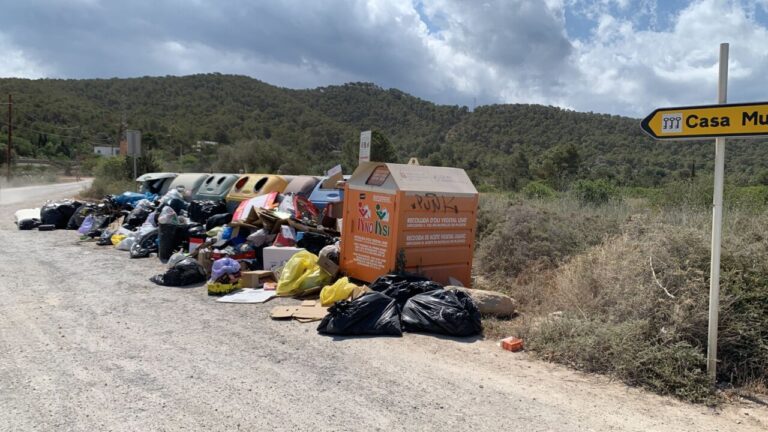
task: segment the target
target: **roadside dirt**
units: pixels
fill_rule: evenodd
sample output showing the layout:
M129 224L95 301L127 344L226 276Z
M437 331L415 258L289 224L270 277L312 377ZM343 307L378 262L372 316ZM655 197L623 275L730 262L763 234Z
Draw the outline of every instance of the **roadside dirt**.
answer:
M765 431L768 427L768 409L749 403L734 403L715 409L657 396L599 377L583 374L500 350L493 341L465 340L410 334L402 338L333 338L317 335L314 324L272 321L267 315L272 306L294 302L283 298L261 305L220 304L207 297L204 287L168 288L155 286L147 278L164 270L157 259L130 260L125 252L80 242L73 231L17 231L11 220L14 210L43 203L39 192L26 201L0 205L0 336L0 431L37 430L75 431L198 430L397 430L654 431ZM62 196L57 190L48 197Z

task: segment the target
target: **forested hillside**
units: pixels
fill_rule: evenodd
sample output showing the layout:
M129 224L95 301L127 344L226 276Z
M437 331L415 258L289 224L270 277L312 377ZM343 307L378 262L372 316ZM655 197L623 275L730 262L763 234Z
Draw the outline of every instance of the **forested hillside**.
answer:
M712 170L713 146L711 142L657 143L641 134L638 119L580 112L535 105L485 105L472 111L465 107L437 105L394 89L385 90L373 84L357 83L306 90L283 89L245 76L211 74L180 77L147 77L127 79L80 80L52 80L0 79L0 96L13 95L14 148L16 157L83 159L86 167L94 145L113 145L124 128L142 130L145 147L161 167L172 170L269 171L317 174L339 162L344 162L348 171L353 163L360 130L372 129L381 132L392 145L396 161L405 161L414 155L424 163L465 167L480 186L512 190L533 179L541 179L560 189L576 178L608 178L620 185L650 186ZM728 143L726 172L738 184L768 183L765 158L768 153L768 143L759 140L733 141ZM2 160L7 139L7 111L0 112ZM197 141L214 141L220 144L196 148Z

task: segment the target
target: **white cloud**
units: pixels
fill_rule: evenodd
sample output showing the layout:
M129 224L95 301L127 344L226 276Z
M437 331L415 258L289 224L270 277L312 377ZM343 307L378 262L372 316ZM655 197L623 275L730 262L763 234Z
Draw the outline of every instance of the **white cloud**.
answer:
M568 97L577 109L624 113L641 117L655 106L715 103L716 92L719 46L721 42L731 42L730 81L732 99L752 100L766 98L765 89L762 95L752 94L765 74L768 49L764 42L768 36L766 29L747 16L740 4L707 0L694 3L682 11L670 31L640 31L633 28L631 23L608 15L602 16L592 38L583 44L578 44L574 57L579 71Z
M37 61L33 59L19 47L14 44L8 37L0 33L0 50L3 54L3 59L0 63L0 77L40 78L47 76L50 71L44 67Z
M329 65L303 58L297 63L286 63L263 57L255 56L251 53L219 50L200 43L187 43L179 41L169 40L153 44L150 51L152 59L169 74L180 75L226 71L230 73L253 76L267 82L295 88L317 86L331 84L339 84L352 81L360 81L362 78L334 68Z
M279 86L312 87L354 81L371 81L441 103L472 105L478 103L545 103L582 110L642 116L656 106L710 103L715 99L718 43L731 42L730 101L768 99L762 79L768 72L768 29L755 19L768 10L768 2L697 0L682 9L671 9L668 3L655 0L485 0L469 4L459 0L348 0L257 2L242 0L136 0L129 2L39 0L9 3L0 18L0 50L5 56L0 75L11 76L102 77L216 72L245 74ZM575 16L579 22L578 38L566 32Z

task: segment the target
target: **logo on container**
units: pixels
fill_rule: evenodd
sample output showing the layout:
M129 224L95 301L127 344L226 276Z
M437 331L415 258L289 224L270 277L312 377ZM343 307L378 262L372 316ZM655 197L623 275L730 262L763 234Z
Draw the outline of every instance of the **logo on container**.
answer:
M368 219L371 217L371 213L370 209L368 205L364 205L362 202L358 202L358 211L361 218Z

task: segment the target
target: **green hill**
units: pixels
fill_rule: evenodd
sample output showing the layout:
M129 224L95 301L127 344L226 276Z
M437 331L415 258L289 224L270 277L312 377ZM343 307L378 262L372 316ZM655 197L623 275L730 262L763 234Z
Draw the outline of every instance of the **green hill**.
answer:
M351 169L360 130L373 129L381 132L389 139L400 162L417 155L423 163L458 166L467 169L477 184L505 189L518 187L530 179L542 179L562 188L575 178L609 178L623 185L650 186L712 170L713 150L712 142L657 143L641 134L638 119L573 111L537 105L484 105L471 112L466 107L437 105L394 89L387 90L364 82L306 90L285 89L243 76L208 74L179 77L147 77L126 79L60 80L0 79L0 95L14 94L14 147L18 157L69 159L92 154L92 145L111 145L125 127L143 131L144 145L164 168L178 170L279 170L286 173L319 173L342 160ZM731 180L740 184L768 182L764 161L768 148L765 142L731 140L728 145L726 170ZM6 146L7 113L0 113L0 146ZM214 141L220 144L196 149L197 141Z

